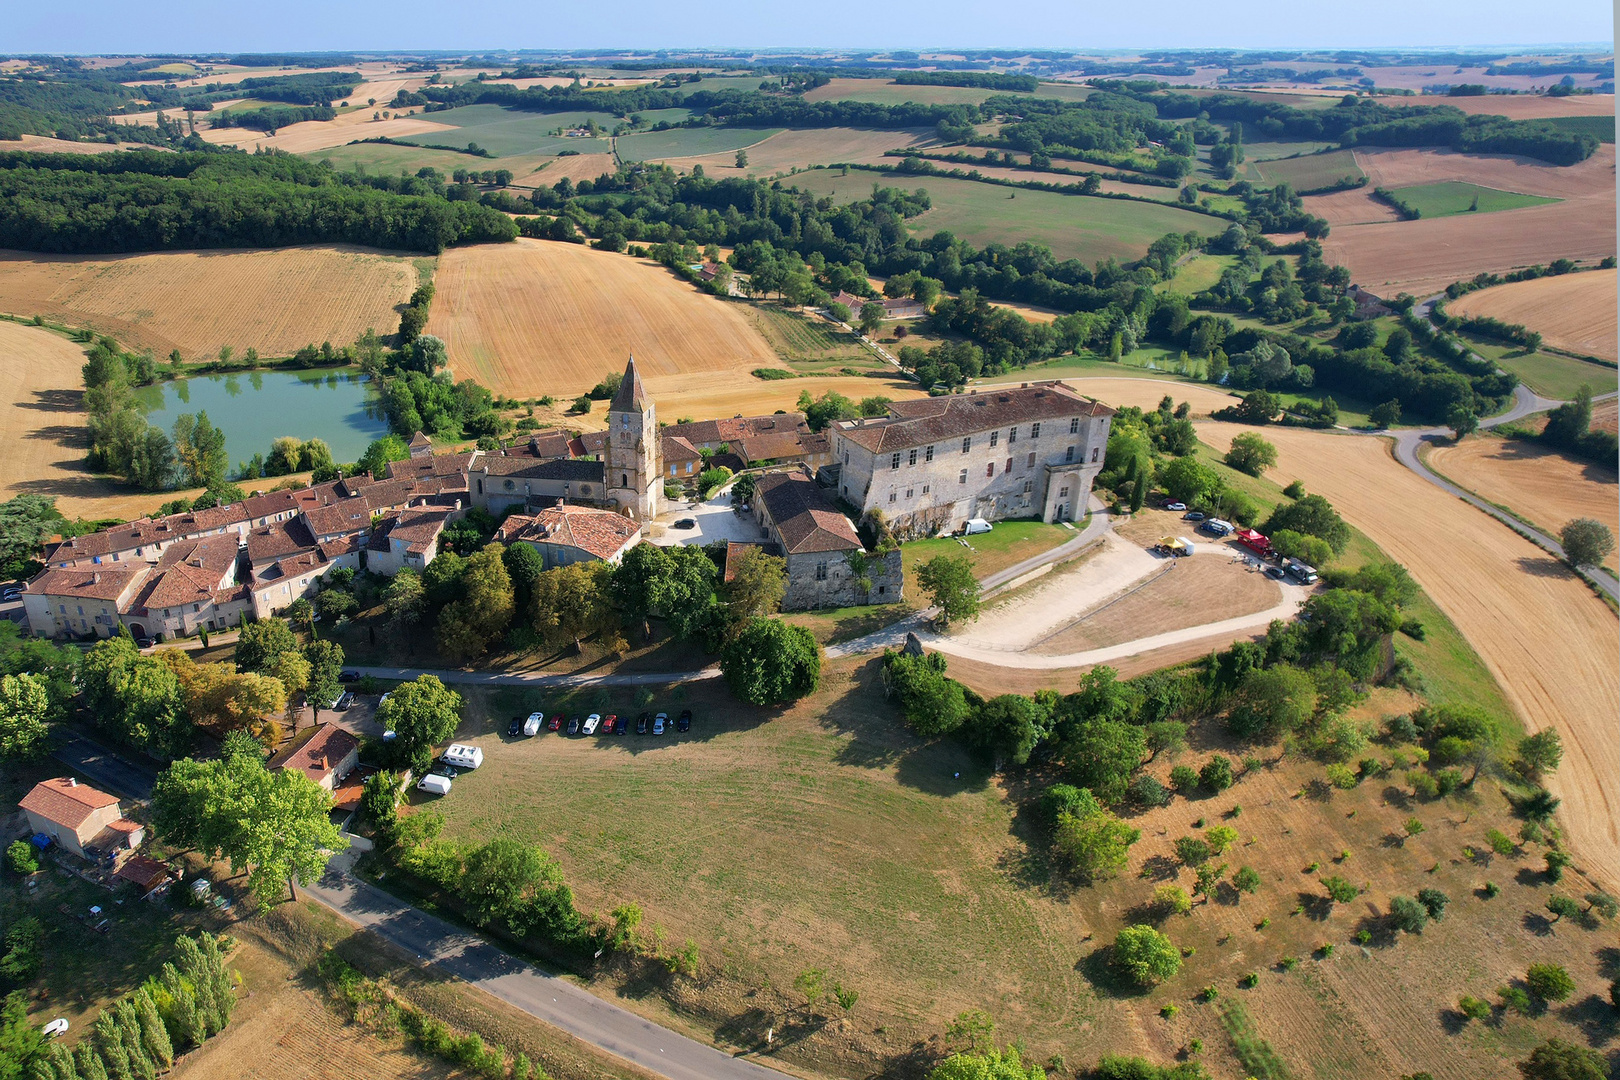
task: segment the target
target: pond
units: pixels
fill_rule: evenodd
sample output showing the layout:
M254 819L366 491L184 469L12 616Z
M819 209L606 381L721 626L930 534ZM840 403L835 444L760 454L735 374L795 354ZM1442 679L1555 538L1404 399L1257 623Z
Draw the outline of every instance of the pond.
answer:
M197 377L142 387L136 397L147 411L147 421L169 432L180 414L206 412L210 422L224 431L232 471L258 453L268 455L274 438L292 436L305 440L318 437L327 443L336 462L354 462L372 441L389 433L385 414L369 388L367 376L348 369L321 369L292 372L258 371Z

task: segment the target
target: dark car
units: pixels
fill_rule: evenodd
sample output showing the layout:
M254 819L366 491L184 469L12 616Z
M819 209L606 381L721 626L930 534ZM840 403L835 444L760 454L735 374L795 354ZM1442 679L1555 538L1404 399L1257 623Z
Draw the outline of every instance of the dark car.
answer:
M349 683L357 681L362 677L357 670L351 669L343 669L339 674L338 679L340 683Z
M564 722L564 718L562 714L557 714L552 716L548 723L548 729L555 732L561 730Z
M1197 522L1205 520L1206 516L1203 512L1197 511L1189 511L1183 515L1183 520Z
M680 713L676 724L678 732L686 732L690 730L692 719L692 713L690 709L686 709Z
M513 716L509 722L506 734L510 737L517 737L522 734L523 726L523 718L518 716Z
M638 735L645 735L648 731L651 719L649 713L643 712L638 718L636 726L636 731Z
M346 711L353 704L354 696L351 692L345 691L338 699L335 703L334 708L338 711Z
M1284 578L1285 574L1282 568L1278 566L1269 564L1264 567L1264 573L1268 576L1279 580Z
M672 528L679 530L689 530L694 529L698 526L694 518L682 518L673 523Z
M569 720L567 728L567 734L571 736L579 734L582 722L580 717L576 716Z
M616 726L615 730L615 734L619 736L625 736L630 732L631 723L628 717L621 720Z
M16 587L8 587L0 591L0 601L9 602L20 600L23 594L21 589Z
M139 649L146 649L155 646L156 642L153 638L144 636L135 638L135 643Z

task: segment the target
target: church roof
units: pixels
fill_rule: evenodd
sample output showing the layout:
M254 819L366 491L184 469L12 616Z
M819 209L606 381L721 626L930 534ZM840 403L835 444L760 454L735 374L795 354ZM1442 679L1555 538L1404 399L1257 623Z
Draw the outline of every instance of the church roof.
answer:
M610 403L609 411L630 412L644 412L648 404L648 396L639 374L632 354L629 359L620 385Z

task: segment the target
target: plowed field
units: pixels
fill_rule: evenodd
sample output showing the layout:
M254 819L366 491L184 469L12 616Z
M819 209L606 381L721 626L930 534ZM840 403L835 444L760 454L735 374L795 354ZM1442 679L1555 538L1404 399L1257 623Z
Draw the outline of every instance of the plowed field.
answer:
M150 349L161 358L177 347L187 360L212 356L225 344L240 353L250 346L266 356L285 356L312 342L350 343L370 327L385 335L397 329L398 309L417 284L411 260L348 246L310 246L270 250L186 251L104 256L55 256L0 251L0 310L21 315L39 314L72 325L87 325L114 336L127 347Z
M1279 451L1279 466L1270 475L1282 482L1301 477L1308 489L1328 497L1350 523L1369 535L1393 559L1403 564L1476 650L1529 730L1557 727L1567 748L1562 766L1548 784L1564 801L1560 819L1584 869L1613 888L1620 883L1620 733L1613 720L1620 711L1620 671L1614 663L1620 635L1614 614L1562 565L1528 541L1459 500L1451 498L1397 463L1383 440L1279 428L1265 432ZM1224 452L1241 426L1206 422L1200 425L1201 439Z
M1520 324L1541 333L1545 343L1559 349L1612 360L1620 359L1617 343L1617 271L1612 269L1542 278L1498 286L1471 293L1451 303L1446 310L1457 316L1492 317L1507 323Z
M707 388L720 388L728 378L754 382L746 372L776 362L775 352L747 320L741 306L704 295L653 263L569 244L523 239L511 243L451 249L441 256L428 331L445 339L457 375L474 377L497 393L522 397L575 395L589 389L609 373L622 371L627 356L635 352L644 377L709 375Z

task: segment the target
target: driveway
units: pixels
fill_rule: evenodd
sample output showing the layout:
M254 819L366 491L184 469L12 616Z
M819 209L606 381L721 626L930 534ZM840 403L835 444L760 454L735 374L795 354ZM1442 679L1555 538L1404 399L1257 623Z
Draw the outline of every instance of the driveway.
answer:
M53 756L89 778L100 787L126 798L145 800L150 798L155 777L153 772L118 755L86 737L69 734L53 747Z
M783 1080L784 1074L676 1033L505 952L476 935L416 909L352 875L353 851L335 855L319 883L304 887L303 893L363 928L369 929L444 973L466 981L501 1000L604 1051L671 1080Z
M649 539L652 543L667 546L716 543L725 541L756 542L766 539L764 531L751 516L734 511L728 486L702 502L672 504L672 508L661 514L651 523ZM688 530L678 530L671 527L676 520L693 519L698 527Z

